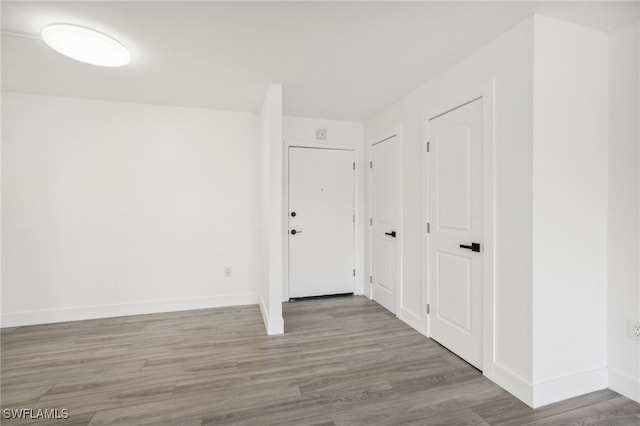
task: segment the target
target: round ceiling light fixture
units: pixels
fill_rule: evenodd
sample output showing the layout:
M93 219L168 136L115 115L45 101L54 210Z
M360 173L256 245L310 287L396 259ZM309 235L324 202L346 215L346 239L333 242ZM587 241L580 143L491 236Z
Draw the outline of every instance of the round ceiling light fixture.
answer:
M117 67L126 65L131 61L131 56L127 48L113 38L105 34L85 27L69 24L54 24L44 28L42 32L42 37L46 44L58 52L69 57L79 61L94 65L109 67Z

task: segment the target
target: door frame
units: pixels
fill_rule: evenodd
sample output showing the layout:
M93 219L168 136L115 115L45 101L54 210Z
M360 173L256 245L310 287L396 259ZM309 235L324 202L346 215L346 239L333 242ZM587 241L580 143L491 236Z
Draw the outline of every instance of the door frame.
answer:
M358 243L362 238L360 227L363 222L361 217L362 211L360 205L362 196L360 195L358 190L360 182L358 170L361 166L360 156L361 155L359 146L348 145L317 143L307 143L285 142L284 147L284 171L283 194L283 227L288 237L289 205L289 148L299 148L320 149L341 150L352 151L354 154L354 160L356 164L356 169L354 175L354 211L355 217L353 243L354 241L354 266L356 270L356 274L354 278L354 295L363 294L363 273L364 269L361 265L360 254L362 251ZM283 289L282 302L288 302L289 298L289 245L288 240L284 245L284 258Z
M429 211L429 160L426 146L429 136L430 125L429 121L439 116L479 99L483 99L483 142L482 146L483 190L483 218L484 234L482 300L482 372L489 378L493 377L494 353L494 333L495 323L494 300L495 276L495 135L495 80L491 79L480 86L470 90L463 94L452 98L436 107L422 114L422 197L422 281L424 285L423 301L426 335L431 337L429 316L426 312L426 308L429 303L429 292L430 288L428 263L430 246L430 240L426 225L430 222Z
M367 231L365 234L367 238L366 244L368 253L366 269L368 273L365 295L372 300L373 296L372 290L373 286L372 280L368 277L373 277L373 246L372 227L369 223L373 213L373 178L372 174L373 170L370 166L372 159L372 152L373 146L393 137L397 137L398 173L399 171L397 190L398 195L397 218L398 236L396 240L396 260L397 268L396 272L395 305L395 315L401 318L402 302L403 274L402 266L403 252L403 246L402 244L404 232L403 221L403 192L402 194L404 172L402 168L404 147L403 142L402 126L397 126L368 139L366 143L367 157L365 165L367 172L367 216L366 221Z

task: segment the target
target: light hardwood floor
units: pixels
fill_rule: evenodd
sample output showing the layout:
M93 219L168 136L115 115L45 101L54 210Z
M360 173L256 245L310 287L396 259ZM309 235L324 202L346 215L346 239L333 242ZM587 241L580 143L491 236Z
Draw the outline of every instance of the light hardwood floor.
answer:
M266 337L258 306L249 306L135 316L3 329L1 334L2 408L68 408L71 418L54 422L2 420L2 424L53 424L94 425L117 424L148 425L393 425L400 424L423 425L579 425L640 425L640 405L607 389L534 410L483 377L481 373L429 339L423 337L380 306L362 297L341 297L285 303L286 335Z

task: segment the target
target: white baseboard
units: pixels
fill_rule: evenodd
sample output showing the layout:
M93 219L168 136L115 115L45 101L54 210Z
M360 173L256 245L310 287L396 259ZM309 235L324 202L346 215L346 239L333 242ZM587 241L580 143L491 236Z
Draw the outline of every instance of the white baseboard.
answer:
M575 374L534 384L497 363L493 363L491 374L485 374L488 378L531 407L536 408L556 402L606 388L608 383L607 369L603 368Z
M283 318L271 318L269 321L267 329L267 334L270 335L277 335L284 334L284 322Z
M269 317L268 308L265 303L264 300L260 294L259 299L259 305L263 320L268 335L269 325Z
M606 368L601 368L558 378L539 383L533 384L533 409L556 402L595 391L607 388L608 384L608 373Z
M619 370L610 367L608 370L608 387L612 390L628 398L640 403L640 378L632 376Z
M266 330L268 335L276 335L284 333L284 322L283 318L271 318L269 314L269 310L266 305L264 300L260 294L259 299L259 304Z
M532 387L531 382L498 363L494 363L491 368L491 372L484 371L486 377L531 407L533 403Z
M82 320L136 315L220 307L258 304L258 293L240 293L196 298L176 299L169 299L139 302L105 305L95 305L47 310L1 313L1 327L11 327L40 324Z
M420 333L426 336L426 327L425 320L421 318L417 315L410 311L401 307L398 312L397 317L401 320L406 323Z

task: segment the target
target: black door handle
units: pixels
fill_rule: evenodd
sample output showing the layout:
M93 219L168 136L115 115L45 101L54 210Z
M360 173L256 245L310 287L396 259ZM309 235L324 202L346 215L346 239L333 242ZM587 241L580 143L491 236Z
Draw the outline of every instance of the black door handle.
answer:
M471 243L471 245L465 245L461 244L459 247L461 248L473 250L471 251L475 252L480 252L480 244L478 243Z
M390 233L386 232L385 231L385 235L392 236L390 237L396 238L396 231L391 231Z
M291 235L296 235L298 233L302 233L302 231L297 230L293 229L290 231Z

